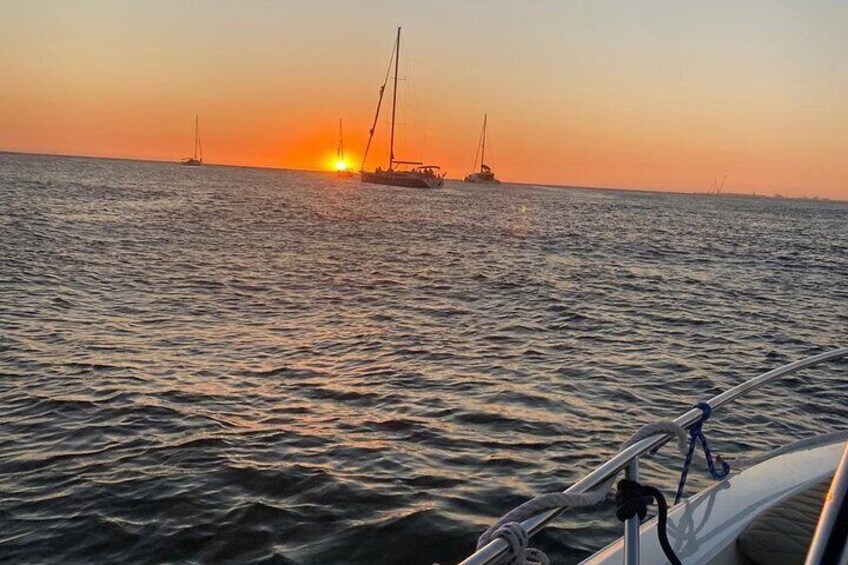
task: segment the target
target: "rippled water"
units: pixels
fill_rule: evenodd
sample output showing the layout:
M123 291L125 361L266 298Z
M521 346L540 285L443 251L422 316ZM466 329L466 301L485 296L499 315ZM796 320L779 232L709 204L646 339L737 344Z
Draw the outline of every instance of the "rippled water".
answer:
M782 363L847 343L848 309L848 205L834 203L519 187L482 188L450 183L441 191L393 189L312 173L0 154L0 560L17 562L104 562L451 563L472 550L475 538L495 517L533 494L565 487L607 457L638 425L685 411L693 402ZM754 454L825 429L848 427L846 369L842 364L789 378L716 415L708 429L717 452ZM575 562L619 535L609 505L596 510L567 515L539 538L542 546L562 562ZM669 489L680 460L669 453L649 465L646 475ZM692 488L707 484L695 475Z

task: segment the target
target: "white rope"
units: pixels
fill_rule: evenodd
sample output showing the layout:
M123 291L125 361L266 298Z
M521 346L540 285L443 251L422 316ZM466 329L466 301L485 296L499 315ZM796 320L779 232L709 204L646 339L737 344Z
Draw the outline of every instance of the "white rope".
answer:
M541 513L566 507L579 508L593 506L605 500L616 478L615 474L595 489L584 493L569 493L561 492L542 494L518 506L503 516L483 533L478 540L477 550L483 547L500 536L511 546L507 556L508 561L501 562L511 565L530 565L535 562L544 565L549 563L548 557L540 550L528 548L529 537L520 523ZM671 421L663 421L643 426L619 447L620 452L645 439L659 435L675 437L681 453L685 455L688 450L688 433L684 428ZM520 545L521 537L520 530L527 539L526 543ZM534 562L527 559L533 558Z
M496 532L498 537L502 537L508 544L510 548L507 565L549 565L550 561L546 554L540 550L528 547L529 543L529 535L520 523L512 522L501 525Z

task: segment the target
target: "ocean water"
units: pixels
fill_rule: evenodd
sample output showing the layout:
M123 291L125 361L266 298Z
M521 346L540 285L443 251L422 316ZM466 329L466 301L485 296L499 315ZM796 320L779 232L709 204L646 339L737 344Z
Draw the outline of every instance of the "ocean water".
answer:
M347 564L456 562L472 550L476 536L499 515L532 495L564 488L605 459L641 424L677 415L719 391L781 364L845 344L848 327L848 205L839 203L512 186L485 188L450 182L439 192L372 186L317 173L221 167L187 168L171 164L0 154L0 561L19 563L109 562ZM706 428L715 451L731 457L765 452L789 441L848 426L846 363L795 374L717 413ZM560 563L575 563L620 535L610 504L565 515L539 537L539 544ZM669 450L646 465L645 477L671 494L681 459ZM700 472L692 472L691 490L710 484Z

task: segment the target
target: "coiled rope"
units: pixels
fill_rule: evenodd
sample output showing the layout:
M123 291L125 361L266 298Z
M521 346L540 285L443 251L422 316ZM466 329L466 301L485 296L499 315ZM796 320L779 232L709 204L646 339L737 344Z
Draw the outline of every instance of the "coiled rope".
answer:
M549 565L550 561L546 554L540 550L529 547L529 536L526 530L519 524L515 522L509 522L499 527L495 536L503 538L509 544L509 560L506 565Z

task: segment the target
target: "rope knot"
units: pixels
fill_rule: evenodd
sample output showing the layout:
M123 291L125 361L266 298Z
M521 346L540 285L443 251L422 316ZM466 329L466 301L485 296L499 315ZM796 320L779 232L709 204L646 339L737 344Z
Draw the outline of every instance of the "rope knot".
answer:
M671 565L682 565L670 544L667 533L668 506L664 496L660 490L650 485L643 485L635 481L624 479L618 483L615 499L616 503L616 517L623 522L638 515L640 521L646 517L648 506L656 501L658 509L657 516L657 530L658 540L665 555Z
M711 417L712 409L709 403L701 401L694 406L701 410L702 414L698 420L690 426L689 430L690 434L690 438L695 438L702 435L702 425Z
M712 407L708 402L702 401L696 404L695 407L700 409L702 411L702 415L699 422L702 423L709 419L712 412Z
M638 515L639 519L643 520L647 515L648 506L652 505L653 499L653 495L637 482L623 478L618 484L615 496L616 512L616 517L623 522Z
M549 565L550 562L547 556L540 550L528 547L529 543L529 536L527 532L521 524L516 522L507 522L499 527L494 533L493 538L501 537L506 541L509 546L509 550L508 561L502 562L508 565Z

